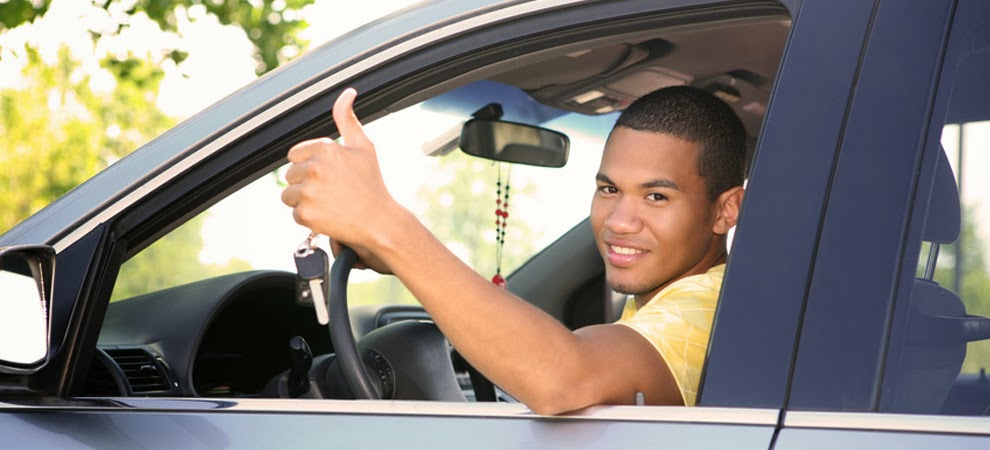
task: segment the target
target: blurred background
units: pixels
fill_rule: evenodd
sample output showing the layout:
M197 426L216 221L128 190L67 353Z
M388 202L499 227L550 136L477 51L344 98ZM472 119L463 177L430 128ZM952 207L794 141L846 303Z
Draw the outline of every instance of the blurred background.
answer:
M0 0L0 191L0 234L115 161L187 117L309 49L370 21L415 3L411 0L378 0L364 3L332 0L52 0Z
M0 233L5 232L79 184L173 126L284 63L353 29L417 3L412 0L377 0L362 3L338 0L0 0ZM455 152L441 158L425 158L419 147L463 120L411 107L367 125L365 130L376 143L386 183L395 198L413 211L453 252L487 278L496 271L494 211L498 168L495 164ZM211 207L124 263L114 289L113 301L214 276L254 269L296 270L291 254L309 232L293 222L290 210L280 202L281 170L275 171ZM586 216L603 139L573 130L571 160L566 171L521 167L513 169L513 217L527 217L508 226L501 267L505 275ZM410 303L416 301L394 277L382 277L367 270L352 275L355 303Z

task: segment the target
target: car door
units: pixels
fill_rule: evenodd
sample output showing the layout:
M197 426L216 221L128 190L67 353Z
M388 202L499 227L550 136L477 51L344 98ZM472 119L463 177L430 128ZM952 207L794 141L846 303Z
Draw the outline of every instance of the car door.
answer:
M962 150L944 151L954 145L952 132L967 123L979 123L990 118L986 101L990 92L978 79L986 79L990 10L985 2L964 0L956 2L879 2L874 10L868 44L863 52L831 184L784 420L775 448L986 448L990 443L990 418L982 417L990 401L984 376L961 371L968 341L985 340L989 335L976 329L985 320L967 313L978 312L983 292L953 286L951 272L962 265L961 250L983 254L972 227L979 223L977 203L964 200L961 219L956 184L962 173ZM975 158L987 150L986 139L965 146ZM982 353L970 342L968 356L980 358ZM987 365L986 357L966 362L974 367ZM974 159L968 173L979 174L980 161ZM969 237L965 244L979 249L958 247L960 235ZM982 275L982 266L971 268Z
M364 33L276 75L155 143L156 149L182 144L180 149L147 165L152 174L135 180L121 197L112 197L110 184L101 186L116 203L110 209L74 216L55 230L41 219L18 231L17 240L40 236L60 249L58 348L50 369L29 381L40 390L66 395L77 389L93 351L101 317L120 262L213 201L283 161L285 149L297 140L322 135L330 128L324 107L343 86L352 84L368 95L357 112L371 121L408 97L476 69L469 57L496 58L511 52L534 51L611 27L645 28L702 14L732 14L733 8L778 9L795 19L755 157L747 199L713 334L700 408L614 407L575 417L533 417L519 407L275 400L124 399L68 400L56 397L4 407L3 428L44 444L108 446L151 439L182 439L207 447L252 447L274 442L388 446L543 446L584 447L640 445L648 438L675 447L731 446L738 448L770 448L785 406L790 407L776 445L807 447L818 435L852 427L819 410L875 411L896 291L908 249L910 204L935 168L924 130L940 108L931 100L952 16L960 14L952 2L832 1L743 2L728 9L718 2L684 0L664 2L530 2L500 7L460 6L465 21L441 21L440 6L430 6L415 29L404 29L398 20L381 23L373 30L396 32L378 55L361 46L377 40ZM932 427L932 439L952 428ZM865 438L862 432L849 433L841 440ZM835 377L834 367L857 367ZM859 427L883 428L881 415L879 420ZM863 307L863 298L884 300Z
M209 205L283 162L286 149L298 140L325 135L331 128L325 106L346 85L354 85L364 94L356 112L368 122L433 90L442 90L486 64L578 40L593 40L620 31L632 33L708 20L731 20L753 15L788 16L788 11L777 3L754 2L726 5L719 2L682 0L666 2L533 2L491 6L454 2L426 5L405 21L394 18L354 34L237 93L125 159L56 205L4 237L11 242L38 240L54 245L59 252L54 331L54 357L47 368L29 380L36 394L4 403L0 426L7 435L36 446L99 447L185 443L192 447L264 447L278 445L321 446L334 444L387 447L500 447L552 446L568 448L638 445L651 438L679 447L712 447L728 441L739 448L767 448L780 415L774 401L736 408L616 407L569 417L535 417L520 405L457 405L417 402L412 403L235 399L67 398L82 389L120 264ZM457 20L441 18L454 3L464 15Z
M747 192L713 329L700 404L714 406L743 406L780 408L785 404L797 337L818 244L821 223L847 108L855 85L858 64L869 32L872 2L852 1L805 1L791 6L795 19L751 169Z

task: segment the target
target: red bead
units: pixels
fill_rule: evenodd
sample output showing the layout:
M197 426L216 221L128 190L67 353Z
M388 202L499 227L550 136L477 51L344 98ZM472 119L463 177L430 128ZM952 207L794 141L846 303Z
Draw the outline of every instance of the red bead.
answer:
M497 205L500 205L502 203L501 199L497 199Z
M509 217L507 216L509 216L507 211L503 211L502 213L502 217L506 219Z
M505 279L499 274L495 274L492 279L492 283L504 289L507 289L507 283Z

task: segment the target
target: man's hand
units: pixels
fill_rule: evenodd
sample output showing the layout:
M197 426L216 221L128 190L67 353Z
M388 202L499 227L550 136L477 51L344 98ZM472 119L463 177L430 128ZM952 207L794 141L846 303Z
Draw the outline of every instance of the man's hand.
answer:
M350 87L341 93L333 107L333 118L343 140L343 145L325 137L295 144L288 152L288 159L292 164L284 176L289 185L281 194L282 201L293 209L293 217L297 223L330 237L335 255L343 244L353 248L363 262L362 266L384 273L390 273L389 268L372 253L376 240L384 236L389 213L401 207L393 199L384 185L374 145L366 135L352 107L357 91Z

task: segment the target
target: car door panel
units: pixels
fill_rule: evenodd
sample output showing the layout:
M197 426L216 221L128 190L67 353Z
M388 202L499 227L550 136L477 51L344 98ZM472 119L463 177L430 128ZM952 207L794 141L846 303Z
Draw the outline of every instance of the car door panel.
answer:
M788 412L784 421L785 429L780 432L773 448L778 450L801 449L941 449L984 449L990 447L990 435L985 418L971 417L967 418L953 417L859 413L798 412Z
M824 205L843 120L872 9L870 1L805 1L796 15L753 162L747 192L715 320L700 405L772 407L783 405L800 320ZM843 33L835 33L836 27L842 27Z
M884 353L902 265L912 265L909 222L920 172L927 171L925 145L941 58L956 2L833 0L786 1L794 22L755 157L748 194L713 333L700 408L609 407L587 411L578 416L544 417L529 414L521 405L453 405L437 403L270 400L104 399L44 399L0 404L0 436L41 448L270 448L274 447L441 448L617 448L621 447L732 448L983 448L990 446L985 417L949 421L939 417L792 411L796 409L876 410ZM172 225L281 161L287 147L299 139L326 134L326 100L352 81L367 94L357 108L363 119L389 113L381 105L394 105L433 86L430 77L446 56L472 53L501 38L564 28L561 22L592 23L586 14L615 15L613 3L535 2L501 15L478 1L463 9L492 24L469 30L451 23L395 38L410 38L391 48L358 30L347 46L318 50L323 55L258 83L257 89L236 94L202 120L150 145L180 148L145 152L155 159L122 164L104 175L110 178L130 165L147 169L120 192L133 198L100 215L78 214L87 224L67 235L55 224L23 228L12 236L34 235L63 241L60 257L77 267L60 272L58 336L66 338L47 372L31 381L61 395L72 391L90 356L118 263L137 250L128 246L160 236ZM665 8L681 12L719 2L682 0L665 2L623 1L625 14L653 14ZM438 20L454 2L441 2L426 9L421 23ZM541 23L540 14L555 9L565 14ZM563 42L570 34L558 33L551 37ZM366 57L385 46L390 51Z
M902 257L904 237L922 149L928 123L934 86L932 81L939 68L953 5L949 2L912 2L880 1L854 89L831 186L803 322L789 405L789 408L864 411L875 407L881 354L889 328L888 320Z
M132 448L139 442L141 448L236 449L265 448L567 448L718 448L731 441L736 449L767 449L772 438L777 412L773 410L700 409L684 415L682 408L605 408L581 417L543 417L530 415L520 404L491 406L433 403L426 405L407 402L298 401L263 401L221 402L178 400L167 402L123 398L118 407L91 407L84 401L61 412L23 406L0 416L0 433L7 438L13 436L38 448ZM154 406L154 410L139 412L128 408Z

